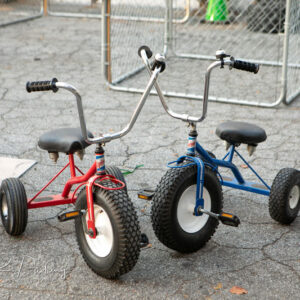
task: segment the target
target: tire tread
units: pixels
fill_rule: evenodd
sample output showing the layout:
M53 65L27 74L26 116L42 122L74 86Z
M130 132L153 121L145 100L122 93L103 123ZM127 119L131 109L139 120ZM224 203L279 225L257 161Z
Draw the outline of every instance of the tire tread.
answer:
M298 212L297 208L293 214L288 212L287 207L288 195L296 176L296 177L297 183L300 187L300 172L292 168L284 168L279 171L274 180L271 188L269 200L269 212L271 217L276 221L282 224L288 224L292 223L297 216L299 210L300 202L298 205Z
M7 202L10 202L10 207L12 211L13 220L10 220L12 223L11 229L8 224L3 224L7 233L13 236L17 236L22 234L26 228L28 219L27 200L26 192L24 186L21 181L17 178L8 178L2 181L1 188L1 195L5 192Z
M169 214L174 198L175 193L178 187L187 176L193 176L197 170L197 166L193 165L182 168L175 168L169 169L161 179L156 189L152 204L151 213L151 218L153 229L158 239L167 247L183 253L188 253L197 251L207 243L214 233L218 225L218 221L215 222L212 230L201 242L194 246L179 243L176 238L175 234L173 234L173 225L170 219ZM220 197L219 210L222 210L223 204L223 199L221 185L214 172L213 172L207 167L204 172L215 178L216 187L220 192Z
M114 213L116 223L120 231L119 249L120 251L117 256L117 260L112 268L107 271L98 270L97 266L93 266L81 245L80 238L76 232L77 242L82 255L89 268L97 274L109 279L115 279L128 272L136 265L140 252L140 229L137 214L131 201L127 193L124 189L120 190L105 190L96 188L95 192L101 193L101 197L103 197ZM84 188L78 196L78 200L81 193L85 192ZM76 202L76 206L80 205Z

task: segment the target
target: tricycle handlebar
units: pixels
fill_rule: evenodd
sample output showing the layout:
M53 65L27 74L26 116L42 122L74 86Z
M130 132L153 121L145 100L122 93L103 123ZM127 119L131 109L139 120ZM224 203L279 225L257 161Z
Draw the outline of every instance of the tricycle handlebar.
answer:
M223 50L218 50L216 56L219 61L216 61L209 65L206 71L205 76L205 80L203 102L202 114L200 117L196 117L185 114L180 114L172 111L168 106L166 102L163 94L157 81L154 83L157 93L166 112L172 117L186 122L193 123L200 122L204 120L206 116L207 112L208 97L209 93L210 78L211 72L214 68L219 67L223 68L225 64L228 65L230 69L234 68L255 73L256 74L259 69L259 65L257 64L236 60L232 57L230 55L226 55ZM150 63L148 58L149 58L147 53L152 52L148 47L144 46L139 49L139 54L143 60L145 65L151 77L152 72ZM159 61L164 61L163 55L159 57ZM157 61L158 59L154 60Z
M151 76L147 86L127 126L120 131L115 133L109 134L100 134L99 136L92 138L88 137L85 118L82 103L81 97L77 89L73 86L67 83L57 81L57 78L50 81L27 82L26 87L28 92L38 91L42 91L51 90L55 92L60 88L65 89L71 92L76 98L78 112L80 123L81 131L83 136L87 143L91 143L102 144L121 137L127 134L132 128L137 119L139 114L142 109L145 102L152 88L156 81L158 76L162 69L162 66L158 64L151 73Z

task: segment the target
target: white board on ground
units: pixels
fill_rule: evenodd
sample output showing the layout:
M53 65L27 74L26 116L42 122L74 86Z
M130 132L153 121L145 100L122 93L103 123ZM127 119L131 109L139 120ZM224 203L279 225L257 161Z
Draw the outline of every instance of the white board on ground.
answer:
M27 171L35 164L36 164L36 161L32 160L7 157L0 157L0 183L3 179L11 177L19 177L21 176Z

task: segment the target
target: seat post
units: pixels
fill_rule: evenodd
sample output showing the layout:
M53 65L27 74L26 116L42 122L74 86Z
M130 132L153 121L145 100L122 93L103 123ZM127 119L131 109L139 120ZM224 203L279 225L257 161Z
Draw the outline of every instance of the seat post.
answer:
M102 144L98 144L95 150L96 168L96 174L99 175L104 175L105 173L105 165L104 150L102 146Z
M190 125L191 129L189 133L188 140L187 151L186 155L191 156L195 156L196 142L198 134L196 129L196 125L197 124L193 123L188 124Z

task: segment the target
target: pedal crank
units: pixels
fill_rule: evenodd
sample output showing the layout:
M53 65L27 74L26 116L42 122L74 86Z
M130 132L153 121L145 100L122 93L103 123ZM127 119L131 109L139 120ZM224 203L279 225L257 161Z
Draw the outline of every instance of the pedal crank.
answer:
M210 211L208 211L202 208L198 208L198 211L202 213L206 214L220 221L225 225L236 227L238 227L240 223L240 221L238 217L232 214L223 212L220 214L216 214Z

